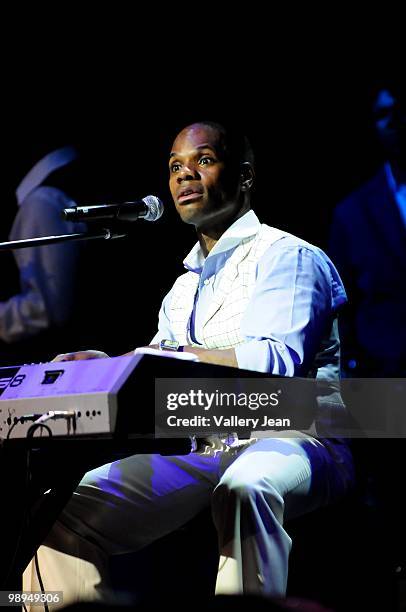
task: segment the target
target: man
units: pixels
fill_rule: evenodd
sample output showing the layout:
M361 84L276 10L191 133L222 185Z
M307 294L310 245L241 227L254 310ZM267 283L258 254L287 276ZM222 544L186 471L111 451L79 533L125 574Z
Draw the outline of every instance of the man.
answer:
M370 378L404 378L406 374L406 290L404 280L406 273L406 102L399 84L392 82L376 88L372 103L372 115L375 132L380 145L383 162L377 174L351 194L337 206L332 224L329 251L345 283L349 299L340 319L343 348L343 372L347 377ZM386 571L388 583L392 580L393 567L406 564L406 531L404 527L404 512L397 471L393 469L404 452L404 439L386 439L357 441L358 464L364 473L363 479L368 484L365 496L368 500L367 505L377 511L377 519L370 512L377 537L371 545L371 554L375 556L375 567L382 583ZM382 383L367 407L370 414L381 414L381 426L385 423L392 406L388 405L388 383Z
M204 362L238 367L290 376L337 377L339 353L335 322L337 310L346 298L334 266L320 250L286 233L260 224L249 203L254 179L253 157L247 141L214 123L204 122L187 126L174 141L169 161L170 191L181 219L197 229L198 242L184 261L187 273L179 277L163 302L159 317L159 328L151 344L171 340ZM196 451L186 456L137 455L87 473L47 541L48 545L82 559L97 569L86 584L83 569L63 570L61 580L45 581L46 588L67 590L71 578L73 591L90 593L99 580L107 584L108 555L138 550L178 528L211 503L221 551L229 571L219 573L218 589L281 595L285 594L291 541L282 522L345 495L353 480L351 455L345 443L319 440L293 430L290 437L240 440L215 436L200 441ZM106 356L95 351L58 355L58 361Z
M74 302L79 259L81 251L81 244L71 242L62 244L15 250L13 254L18 268L19 290L0 301L0 365L7 365L44 359L62 340L62 330L70 319ZM84 230L84 224L62 221L61 211L71 204L71 198L63 191L52 184L54 174L76 161L77 153L73 147L64 147L49 152L36 162L20 183L16 191L18 210L9 237L12 241L43 236L69 233Z
M349 295L349 305L342 313L343 366L346 375L361 377L406 377L406 328L405 323L406 301L406 290L403 280L406 273L406 114L405 101L395 86L378 88L373 103L373 117L375 130L382 148L385 160L377 175L345 199L336 209L332 225L329 251L342 276Z

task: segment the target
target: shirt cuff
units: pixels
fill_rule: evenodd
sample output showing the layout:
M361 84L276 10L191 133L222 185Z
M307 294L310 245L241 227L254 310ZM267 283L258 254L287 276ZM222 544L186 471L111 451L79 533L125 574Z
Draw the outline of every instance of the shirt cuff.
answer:
M234 348L238 365L239 368L249 370L264 372L270 372L270 356L267 342L257 340L254 340L238 345Z
M237 361L239 368L249 370L285 376L293 376L294 372L294 365L291 359L289 351L285 345L281 342L267 339L261 340L252 340L234 347Z

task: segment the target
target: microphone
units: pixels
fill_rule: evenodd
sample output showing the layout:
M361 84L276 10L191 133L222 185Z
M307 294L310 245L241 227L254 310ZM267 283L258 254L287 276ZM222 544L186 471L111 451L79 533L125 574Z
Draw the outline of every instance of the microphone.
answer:
M162 202L157 196L149 195L141 200L116 204L105 204L86 206L77 206L69 208L65 208L62 212L62 218L68 221L82 221L87 222L111 220L120 221L134 221L141 218L147 221L156 221L162 216L164 207Z

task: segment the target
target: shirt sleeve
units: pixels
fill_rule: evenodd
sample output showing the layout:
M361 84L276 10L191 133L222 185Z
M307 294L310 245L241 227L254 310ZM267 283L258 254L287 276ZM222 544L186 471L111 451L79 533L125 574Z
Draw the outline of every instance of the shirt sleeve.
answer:
M6 301L0 303L0 339L9 343L18 341L34 335L53 325L62 325L69 317L73 303L78 259L81 247L79 243L69 242L61 244L22 249L14 252L19 271L20 281L20 292ZM61 210L71 202L64 193L52 187L40 187L29 194L17 213L10 236L11 240L70 233L84 229L83 224L74 224L64 221L61 217Z
M171 330L169 318L167 313L167 309L170 303L172 295L173 287L165 297L163 301L159 312L158 321L158 330L150 342L150 344L159 344L162 339L176 340Z
M277 245L270 247L258 263L257 280L253 294L242 321L241 330L246 342L235 347L237 361L240 368L265 372L286 376L305 375L316 354L327 325L331 323L331 318L335 308L344 298L345 294L337 274L337 280L333 277L328 259L323 257L318 251L302 245L284 246L281 240L281 246ZM332 295L334 286L336 295Z
M351 204L356 211L356 206L352 199L350 198L337 207L334 214L330 232L328 251L336 265L348 291L349 301L347 305L340 314L339 325L341 341L342 373L354 376L356 372L355 368L360 362L357 327L357 306L359 298L359 293L356 280L358 276L356 268L353 247L357 248L354 242L353 235L349 230L351 224L349 216L346 212Z

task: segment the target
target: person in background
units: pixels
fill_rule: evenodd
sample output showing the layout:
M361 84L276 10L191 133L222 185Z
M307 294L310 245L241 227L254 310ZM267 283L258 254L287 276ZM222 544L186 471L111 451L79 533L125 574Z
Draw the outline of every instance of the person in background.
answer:
M350 195L336 207L330 233L329 253L336 265L346 287L349 303L341 314L342 363L345 376L362 377L406 377L406 286L404 280L406 276L406 104L404 95L398 86L389 85L377 89L372 105L374 127L381 147L383 162L377 174Z
M365 409L365 414L381 415L380 423L384 424L391 414L391 407L388 403L387 385L393 384L389 379L406 377L406 219L406 101L401 82L388 79L375 88L371 97L372 122L380 149L382 162L376 175L347 196L335 209L330 235L329 254L333 259L344 282L349 300L341 314L340 333L342 344L342 372L345 377L383 379ZM376 572L377 584L392 584L394 568L398 565L398 571L406 565L406 530L404 526L404 506L401 498L397 466L405 451L405 440L401 438L375 439L371 435L370 439L354 441L353 452L358 467L361 496L365 503L365 522L375 537L365 536L366 564L370 561L374 566L368 569L372 577Z
M80 241L14 250L13 255L18 281L10 295L3 289L0 304L0 362L2 366L46 360L63 337L63 330L70 320L74 305L78 266L82 247ZM67 234L84 230L86 225L63 221L61 211L72 204L72 198L59 187L53 185L54 176L62 176L68 166L77 163L77 152L74 147L68 146L51 151L36 162L16 188L16 197L18 208L9 236L10 241L52 235ZM7 261L5 254L0 252L0 260Z

